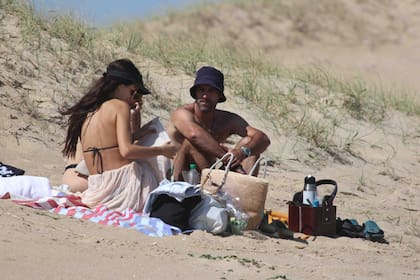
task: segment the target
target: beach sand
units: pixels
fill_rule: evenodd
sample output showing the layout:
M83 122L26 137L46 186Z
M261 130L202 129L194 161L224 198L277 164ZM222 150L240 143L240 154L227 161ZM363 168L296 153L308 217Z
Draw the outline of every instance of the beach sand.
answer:
M266 131L272 143L266 153L267 158L275 159L274 165L268 167L269 189L265 208L287 213L287 201L291 200L294 193L303 189L303 178L309 174L338 181L338 193L334 203L337 207L337 217L357 219L361 223L372 219L384 230L387 243L378 243L363 239L343 237L332 238L323 236L311 237L305 241L270 238L256 231L249 231L240 236L221 237L198 231L191 234L160 238L148 237L134 230L114 228L17 205L9 200L0 200L0 257L1 279L203 279L420 279L420 118L389 110L386 119L377 125L350 119L346 125L348 130L358 131L361 136L353 148L353 155L346 157L345 163L331 159L319 165L305 163L308 145L295 138L280 133L246 103L236 102L232 95L222 107L241 114L254 126ZM57 105L72 101L70 94L79 92L78 81L86 69L79 65L77 58L64 55L61 62L48 50L35 54L22 40L16 16L5 16L0 29L3 38L0 43L0 161L24 169L27 175L48 177L52 186L59 185L64 163L61 151L66 127L57 117ZM339 44L329 49L328 64L351 73L367 73L374 65L375 73L385 79L395 79L394 84L406 84L416 91L420 86L418 78L419 62L418 51L412 51L417 44L417 38L403 40L388 47L371 49L354 48L354 58L348 59L353 49ZM167 71L153 62L135 57L143 69L150 67L150 75L160 93L179 92L185 102L189 100L188 89L193 77ZM158 116L166 123L169 113L163 109L156 109L156 100L145 98L144 120ZM300 60L291 61L293 57L299 56L300 51L283 49L283 54L290 64L302 64ZM318 50L304 45L299 47L301 51ZM69 73L65 65L73 65L76 73ZM367 57L372 60L367 68ZM360 68L360 60L366 66Z

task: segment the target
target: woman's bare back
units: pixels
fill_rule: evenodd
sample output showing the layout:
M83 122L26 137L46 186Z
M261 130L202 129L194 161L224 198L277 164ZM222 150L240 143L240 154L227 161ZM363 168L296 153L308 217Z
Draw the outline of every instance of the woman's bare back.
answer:
M125 116L125 114L120 114L120 110L127 110L129 113L129 106L124 102L116 99L112 99L107 101L95 112L88 116L82 127L81 140L83 151L83 155L86 161L90 174L97 174L105 171L119 168L131 162L130 160L123 158L120 152L118 143L117 118ZM127 117L127 129L129 126L129 120Z

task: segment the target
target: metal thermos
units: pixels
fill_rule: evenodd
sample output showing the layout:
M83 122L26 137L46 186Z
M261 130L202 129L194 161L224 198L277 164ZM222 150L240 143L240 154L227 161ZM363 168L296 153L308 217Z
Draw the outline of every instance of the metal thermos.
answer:
M317 198L316 179L311 175L307 175L309 176L306 176L304 181L303 200L303 204L314 206L318 206L314 204L317 202Z

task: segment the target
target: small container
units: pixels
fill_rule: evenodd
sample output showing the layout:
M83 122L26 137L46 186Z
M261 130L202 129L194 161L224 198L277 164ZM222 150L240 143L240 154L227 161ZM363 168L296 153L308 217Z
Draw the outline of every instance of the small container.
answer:
M316 206L316 201L318 201L317 196L316 181L314 176L309 175L307 176L306 176L304 181L303 200L303 204L308 205L315 207L319 206L319 201Z
M189 183L192 185L196 185L200 183L200 175L198 171L197 172L196 164L192 163L191 165L190 163L190 170L186 171L183 171L183 175L184 181Z
M231 217L230 220L230 224L231 232L235 235L242 235L247 226L247 221L248 220L239 218L239 219L235 217Z

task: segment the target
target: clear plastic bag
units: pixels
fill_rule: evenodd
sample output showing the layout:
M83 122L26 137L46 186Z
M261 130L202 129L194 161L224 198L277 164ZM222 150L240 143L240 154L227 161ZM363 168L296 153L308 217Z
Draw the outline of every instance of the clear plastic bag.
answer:
M227 212L229 216L230 225L230 229L232 233L238 235L242 234L245 229L247 228L249 217L245 212L241 209L239 201L239 196L234 198L226 192L221 192L219 197L221 201L224 205Z

